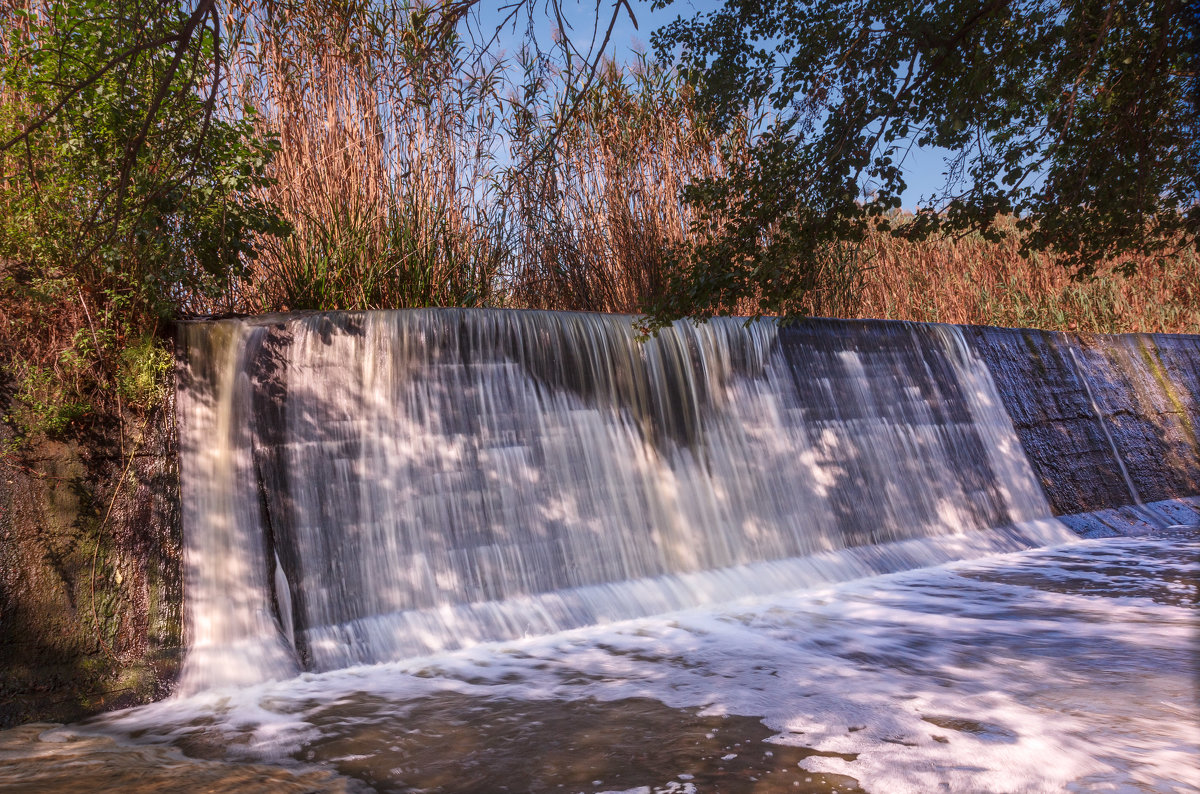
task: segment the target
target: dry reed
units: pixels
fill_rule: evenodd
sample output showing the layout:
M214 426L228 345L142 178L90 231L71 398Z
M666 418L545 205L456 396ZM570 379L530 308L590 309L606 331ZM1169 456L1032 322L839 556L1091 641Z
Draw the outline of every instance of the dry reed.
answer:
M1056 330L1110 333L1137 332L1200 333L1200 259L1194 250L1185 250L1167 262L1143 259L1131 277L1114 272L1078 282L1050 255L1021 256L1016 237L993 244L976 235L914 243L879 234L868 236L860 253L862 285L857 303L841 316L1042 328Z
M237 31L230 108L256 107L264 132L278 136L281 149L272 170L277 181L268 196L295 227L293 236L269 247L232 303L244 310L476 305L640 313L665 286L679 246L696 233L694 212L681 198L682 189L694 179L722 175L732 159L745 157L753 120L720 137L707 128L690 104L687 86L666 67L643 59L624 67L607 62L581 95L548 60L478 61L437 18L437 10L366 4L303 4L290 12L265 0L240 0L230 26ZM829 249L803 309L814 315L1027 326L1067 330L1200 332L1196 252L1187 250L1171 263L1142 262L1136 273L1076 282L1048 255L1020 256L1016 239L991 244L974 235L915 243L876 233L859 243Z
M521 245L512 276L513 299L531 306L637 313L666 287L673 249L682 243L695 222L694 210L680 199L685 186L696 179L720 176L726 170L727 158L746 151L749 123L718 137L705 126L690 103L688 88L671 70L641 58L628 69L608 63L572 115L564 119L548 110L513 135L519 167L512 169L505 197L512 202ZM538 150L544 141L554 142L549 154Z
M501 207L487 195L496 168L497 67L470 70L465 52L453 35L421 12L389 4L376 7L350 4L335 10L305 3L288 15L283 8L250 0L239 6L240 35L231 96L257 110L264 132L277 137L281 147L272 169L276 182L266 196L295 228L291 236L272 245L256 264L253 288L240 297L246 309L373 308L433 305L473 305L494 302L499 264L506 254Z

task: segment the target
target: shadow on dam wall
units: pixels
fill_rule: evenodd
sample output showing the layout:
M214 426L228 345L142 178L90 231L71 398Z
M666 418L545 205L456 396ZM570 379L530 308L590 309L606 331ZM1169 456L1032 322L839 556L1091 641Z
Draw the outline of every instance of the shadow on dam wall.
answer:
M0 727L40 718L71 720L90 712L160 696L176 673L178 655L168 646L180 641L182 550L171 404L154 420L155 439L135 461L137 487L122 493L110 524L98 530L98 517L122 472L119 459L86 468L76 462L90 453L65 445L43 445L37 465L49 478L7 466L0 470ZM988 372L1031 468L1056 516L1200 494L1200 337L1171 335L1077 335L1019 329L963 327L960 335ZM931 422L961 435L966 424L959 382L947 371L939 327L892 322L812 319L778 331L774 342L792 361L791 374L811 414L839 412L853 426L858 395L838 373L851 352L866 363L866 378L891 378L898 367L924 369L911 388L922 392L909 402L879 405L897 421ZM504 340L501 346L540 382L609 401L631 399L639 403L637 422L653 445L690 443L713 394L684 388L689 377L674 360L691 354L681 349L664 357L660 367L680 404L668 407L645 399L647 387L635 370L619 364L604 384L578 370L587 356L614 350L570 341L573 359L533 361L547 341L537 336ZM287 335L284 330L294 315L238 320L266 329L255 371L258 411L279 411L286 396ZM193 388L209 388L214 374L202 372L180 344L177 373L182 398ZM752 344L704 384L715 391L732 374L757 376ZM987 455L980 439L950 447L967 482ZM256 466L277 467L279 422L267 421L266 445L256 451ZM105 636L118 654L116 670L99 644L91 605L93 577ZM1003 520L998 507L985 499L971 508L980 521ZM364 315L328 315L328 328L353 329ZM473 312L447 309L435 314L459 328ZM283 568L295 568L295 547L280 543ZM291 508L279 494L265 495L279 516ZM904 413L926 402L933 420ZM217 323L184 323L181 337ZM97 535L102 543L97 577L91 576ZM854 510L848 496L833 511ZM306 595L297 593L298 610Z

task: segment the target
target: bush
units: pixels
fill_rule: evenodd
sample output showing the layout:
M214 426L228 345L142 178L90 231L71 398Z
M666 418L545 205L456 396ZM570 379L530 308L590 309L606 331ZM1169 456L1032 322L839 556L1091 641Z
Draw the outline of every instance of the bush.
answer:
M90 413L115 411L122 401L144 409L161 393L163 350L150 339L162 320L225 299L229 304L264 240L287 233L287 226L257 192L269 185L267 170L279 144L269 136L259 136L252 109L231 110L223 102L225 48L212 1L203 0L188 12L173 3L128 4L117 0L35 0L31 3L0 2L0 174L0 349L0 362L15 385L15 408L7 414L19 434L57 433Z

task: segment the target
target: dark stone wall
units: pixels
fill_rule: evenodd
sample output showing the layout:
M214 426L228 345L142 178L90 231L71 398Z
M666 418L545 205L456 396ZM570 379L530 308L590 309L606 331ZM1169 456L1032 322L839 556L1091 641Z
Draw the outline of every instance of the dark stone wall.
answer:
M0 457L0 728L35 720L71 721L99 711L147 702L165 696L175 675L182 639L181 547L173 408L170 402L146 417L127 417L124 426L85 432L70 440L44 440ZM0 423L0 434L8 441L12 430Z
M988 366L1026 452L1056 514L1072 514L1120 506L1137 501L1120 469L1123 462L1138 498L1145 502L1200 494L1200 451L1194 426L1200 415L1200 337L1174 335L1073 335L1035 330L974 327L965 329L972 346Z
M1088 336L1080 340L1091 382L1098 383L1096 398L1140 498L1148 502L1200 493L1200 454L1194 422L1200 418L1200 338L1185 336L1153 335L1124 335L1117 337Z

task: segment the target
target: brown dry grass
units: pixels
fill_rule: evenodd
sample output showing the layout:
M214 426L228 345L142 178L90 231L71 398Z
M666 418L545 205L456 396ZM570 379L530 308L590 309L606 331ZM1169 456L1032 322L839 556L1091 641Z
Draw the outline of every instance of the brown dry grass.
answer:
M554 62L480 62L432 18L383 6L347 10L330 37L328 23L308 16L308 6L289 19L267 18L260 0L242 0L230 107L255 107L263 133L278 138L280 149L271 171L276 183L265 196L295 228L287 240L270 242L254 267L254 277L226 297L228 308L253 311L479 305L637 313L666 285L669 250L682 241L694 218L679 194L689 181L722 173L727 153L743 151L748 126L718 138L696 118L681 80L668 69L642 59L630 69L607 63L583 94L573 94Z
M289 15L267 12L268 4L247 0L238 4L239 34L230 96L238 107L255 107L263 133L277 137L281 148L271 170L276 183L265 195L294 227L290 238L274 242L255 265L254 277L238 297L241 308L253 311L324 308L362 309L433 305L474 305L492 302L507 244L500 207L485 188L495 181L498 114L496 65L468 64L469 55L453 37L416 11L393 4L352 4L333 13L321 4L302 4Z
M1200 333L1200 259L1194 250L1184 250L1172 262L1141 261L1134 276L1110 273L1091 280L1073 281L1068 270L1046 255L1020 256L1017 238L993 244L976 235L915 243L875 234L864 243L861 255L861 293L857 301L839 314L846 317L896 319L927 322L980 324L1108 333L1141 332Z
M638 313L645 309L650 299L666 287L672 260L669 252L692 232L696 214L680 197L684 187L694 180L719 176L726 171L728 159L746 150L748 124L719 136L706 127L689 102L688 88L670 70L643 58L627 69L608 63L589 92L566 119L552 112L562 102L552 95L546 98L547 109L514 135L517 164L511 171L503 199L511 202L519 247L510 274L511 302L538 308Z

